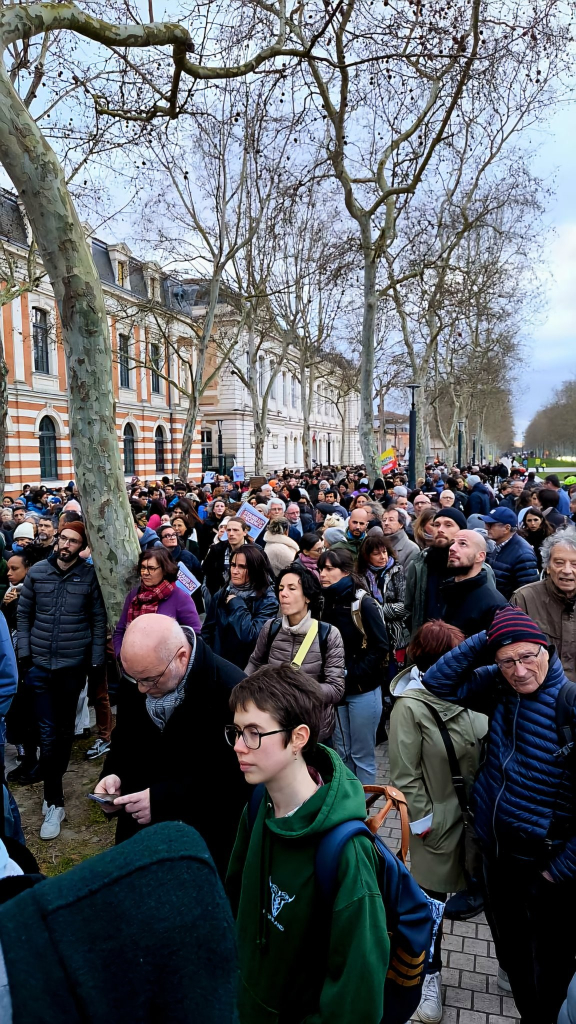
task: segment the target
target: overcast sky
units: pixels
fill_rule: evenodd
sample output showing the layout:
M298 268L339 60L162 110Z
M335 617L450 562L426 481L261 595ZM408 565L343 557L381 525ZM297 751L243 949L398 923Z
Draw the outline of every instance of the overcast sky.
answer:
M514 398L517 438L520 443L522 433L535 411L549 402L556 387L576 374L576 148L575 144L576 122L576 109L573 105L560 109L553 120L549 131L541 135L542 143L534 160L534 171L542 176L555 179L555 196L550 205L548 219L553 229L550 239L543 244L543 264L546 269L546 290L547 306L540 323L526 333L527 359L510 373L509 380Z

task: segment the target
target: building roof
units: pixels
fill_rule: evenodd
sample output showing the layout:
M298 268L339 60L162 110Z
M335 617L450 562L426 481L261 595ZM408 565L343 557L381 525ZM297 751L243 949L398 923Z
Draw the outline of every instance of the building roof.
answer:
M160 305L191 317L193 307L205 305L206 292L200 295L199 282L183 282L173 276L169 276L158 271L154 274L160 282L158 301ZM0 189L0 237L15 245L28 248L29 242L25 217L16 195L4 189ZM90 242L93 259L101 282L106 285L119 288L109 250L117 247L90 235ZM140 300L147 300L149 296L145 270L146 262L128 256L129 287L120 290L130 293Z

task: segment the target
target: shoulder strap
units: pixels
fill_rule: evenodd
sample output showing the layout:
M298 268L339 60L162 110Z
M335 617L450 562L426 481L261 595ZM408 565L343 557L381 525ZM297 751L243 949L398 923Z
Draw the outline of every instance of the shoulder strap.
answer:
M277 618L271 621L268 633L266 644L266 661L268 662L270 655L271 645L281 629L282 622L281 618Z
M248 828L250 833L252 832L262 801L265 795L265 786L263 783L255 786L250 796L247 806Z
M311 624L302 642L298 651L292 661L292 665L300 668L314 640L318 633L318 620L313 619Z
M361 613L361 604L363 599L366 595L366 591L359 589L355 592L355 597L351 605L351 614L353 622L356 627L362 634L365 640L366 638L366 632L363 623Z
M435 720L445 747L454 789L461 809L464 814L468 811L468 803L465 785L460 769L453 742L448 729L438 710L434 706L427 704L428 709Z
M576 683L567 679L558 694L555 707L556 726L561 748L555 756L565 756L573 750L575 737L572 724L576 702Z
M325 833L318 845L315 860L315 875L323 900L329 904L333 899L336 887L341 853L347 842L356 835L365 835L374 843L374 836L363 821L358 818L341 823Z
M327 655L327 642L332 628L330 623L319 621L318 624L318 635L323 667L325 663Z

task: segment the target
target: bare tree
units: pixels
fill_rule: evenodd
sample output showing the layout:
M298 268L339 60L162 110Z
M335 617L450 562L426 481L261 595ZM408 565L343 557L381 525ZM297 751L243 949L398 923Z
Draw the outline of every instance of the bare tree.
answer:
M0 159L25 207L42 262L52 287L61 320L70 391L70 436L77 480L82 499L94 561L111 622L117 619L138 552L124 482L115 425L110 342L101 285L68 187L64 169L40 128L15 89L4 64L0 69ZM6 6L0 10L0 42L3 49L26 44L45 33L71 32L104 47L110 75L99 74L102 85L91 89L97 115L141 125L158 118L174 119L181 111L180 83L240 77L283 55L288 40L284 0L273 13L266 4L245 4L241 12L243 25L252 29L252 36L236 37L244 56L240 62L223 66L202 55L204 62L195 64L189 56L195 46L186 27L178 24L116 24L93 17L71 3ZM156 53L161 71L133 56L144 48L171 46L171 60ZM264 42L260 47L250 44L255 36ZM247 12L252 16L252 26L246 26ZM188 100L190 89L185 90L184 102Z

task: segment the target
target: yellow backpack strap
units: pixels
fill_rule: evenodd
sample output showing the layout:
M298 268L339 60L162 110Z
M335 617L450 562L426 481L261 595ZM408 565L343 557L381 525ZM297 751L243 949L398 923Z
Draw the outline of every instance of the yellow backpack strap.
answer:
M318 633L319 625L318 621L314 619L311 624L296 655L292 661L292 665L300 668L312 644Z

